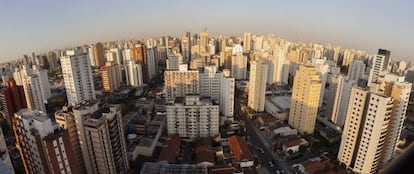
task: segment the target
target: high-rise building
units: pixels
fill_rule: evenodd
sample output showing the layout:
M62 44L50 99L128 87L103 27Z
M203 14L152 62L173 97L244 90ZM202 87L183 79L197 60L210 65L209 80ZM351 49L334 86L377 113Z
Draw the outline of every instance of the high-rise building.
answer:
M117 48L110 48L112 49L108 50L105 52L106 62L113 62L119 65L122 65L123 64L123 60L121 55L121 51Z
M201 31L200 36L200 44L199 42L200 49L200 53L202 53L206 52L209 39L208 36L207 28L205 28Z
M122 125L122 117L121 112L119 106L111 106L109 107L105 107L92 114L90 117L84 120L83 125L85 136L88 154L91 158L90 157L91 163L90 161L91 166L93 173L127 173L129 168L129 164L127 156L126 142Z
M168 54L166 62L166 66L167 70L168 70L172 71L177 70L179 69L179 65L183 64L183 58L181 54L177 54L172 53Z
M390 119L387 136L386 135L381 165L384 166L390 162L396 150L398 141L399 141L402 129L403 129L404 122L406 118L406 110L409 102L410 94L412 86L412 83L408 82L393 80L394 79L398 79L404 76L399 76L392 74L387 74L381 84L382 88L383 89L379 89L384 92L384 94L393 98L393 106ZM387 78L387 75L394 76L394 78Z
M76 125L76 121L75 116L72 110L72 107L63 107L62 110L57 111L55 114L55 118L56 122L62 129L66 130L70 138L69 140L72 147L72 152L78 167L80 173L86 173L86 170L82 154L82 151L78 133Z
M365 63L361 60L354 60L349 67L347 76L349 80L351 80L358 81L365 72L365 67L366 67Z
M2 129L0 129L0 165L0 170L2 174L13 174L15 173L10 157L8 152L8 148L5 141Z
M248 32L244 33L243 44L243 52L250 52L252 47L252 34L250 33L246 33Z
M250 61L250 69L249 82L248 103L248 107L258 112L260 112L264 111L265 96L266 90L266 85L268 69L268 65L267 61L263 60L259 60L261 61Z
M22 109L15 114L14 129L16 140L16 144L19 150L26 173L79 173L78 167L72 152L72 147L69 140L69 136L68 132L57 127L53 124L51 119L47 115L46 113L40 111L28 109Z
M92 49L93 53L94 63L96 67L100 67L104 65L105 61L104 56L104 49L102 43L99 42L97 43L93 45L92 44Z
M337 76L332 77L327 94L326 109L326 115L331 118L330 119L332 122L339 126L343 126L345 123L346 114L348 109L348 105L351 93L352 86L357 82L353 80L349 80L348 77L345 77L341 75L337 75Z
M224 69L222 73L221 79L220 102L220 111L222 115L228 118L229 117L233 117L234 113L234 106L235 86L235 79L230 76L230 70L228 69Z
M239 80L246 79L247 73L247 57L245 56L240 52L234 52L236 53L232 55L231 60L231 75L237 80Z
M289 71L290 63L286 58L283 50L279 49L275 49L275 50L272 57L270 57L269 66L268 84L269 83L288 84Z
M181 39L181 53L183 56L183 62L188 63L190 62L191 58L191 37L190 32L184 32Z
M379 49L378 54L374 57L369 75L368 82L368 86L370 86L372 82L373 82L377 81L379 77L387 72L389 72L388 67L390 56L390 51L381 49Z
M372 83L370 89L357 87L353 87L348 109L346 121L338 157L339 161L355 172L360 173L376 173L378 169L387 165L393 157L399 140L405 118L412 84L408 82L404 82L402 76L390 74L386 74L385 77L378 80Z
M24 86L24 82L28 82L25 80L31 76L35 76L38 77L40 88L40 94L42 98L42 103L47 103L47 99L51 97L51 93L49 81L47 73L47 70L42 69L37 65L33 65L32 69L26 65L23 65L23 68L19 70L17 68L13 75L16 80L17 78L16 83L19 85Z
M366 89L354 86L352 89L345 125L342 135L338 158L339 162L343 164L354 172L359 173L376 173L383 153L387 134L390 125L389 125L393 103L393 98L379 93L369 91Z
M254 50L257 51L262 51L263 47L264 36L256 36L254 39Z
M167 118L167 125L168 135L177 134L181 137L189 138L193 139L199 137L213 137L219 133L219 106L212 101L211 99L207 98L201 98L197 95L187 95L184 97L176 97L174 103L166 106Z
M148 75L149 77L147 78L151 79L154 78L157 72L157 65L158 55L157 48L155 47L150 47L148 48L147 49L147 59Z
M44 101L42 102L47 103L47 98L48 100L51 96L51 91L48 76L47 71L46 69L42 69L38 66L33 66L33 73L39 76L39 80L41 84L40 86L41 88L41 93L43 97Z
M180 70L176 71L165 71L164 73L165 85L167 96L166 95L167 100L173 101L176 97L183 97L188 94L199 94L199 73L198 71L188 70L188 69L187 65L180 65Z
M9 120L10 124L14 116L14 113L18 111L23 108L27 108L27 104L23 86L17 86L15 81L13 80L9 80L11 81L6 82L5 86L7 87L0 89L0 96L1 108L2 112L6 115L3 115Z
M317 114L320 95L321 89L321 81L315 67L311 66L301 65L295 75L293 84L291 104L288 123L300 132L305 133L312 134L314 131L316 118Z
M149 74L148 67L147 50L145 45L141 44L138 44L134 46L136 47L131 48L131 58L133 61L137 61L140 65L141 63L142 69L143 81L144 83L148 83L150 79Z
M119 106L115 105L101 107L96 100L91 100L80 103L73 107L73 113L75 117L75 122L78 133L80 145L87 173L126 173L129 168L126 152L126 148L124 132L122 126L121 114Z
M104 91L108 92L112 92L117 90L120 86L121 82L121 69L119 65L113 62L106 62L105 66L103 66L100 68L100 72L101 74L103 87Z
M10 125L11 125L13 117L14 117L14 113L23 108L27 108L26 101L26 100L23 87L19 86L16 86L16 84L14 80L9 80L11 81L5 82L5 87L0 87L0 111L5 119L8 120Z
M61 57L62 70L65 86L68 102L69 104L73 105L81 101L85 100L96 99L95 93L92 75L92 70L90 65L90 61L88 60L88 56L79 49L68 50L66 56Z
M136 87L143 85L142 68L142 67L138 62L134 61L128 61L127 65L125 67L126 71L125 69L127 84Z
M41 86L40 77L36 75L28 75L30 76L26 76L22 81L25 95L27 104L27 107L34 110L39 110L45 112L46 112L46 107L44 101L48 99L44 99L41 90Z
M200 92L200 96L205 97L209 97L213 100L217 101L218 102L220 101L220 97L221 81L222 74L221 72L217 72L217 70L216 66L212 65L208 66L205 66L203 71L199 73Z
M53 70L57 69L59 65L58 62L58 58L56 53L54 52L48 52L47 56L47 60L49 65L49 69Z

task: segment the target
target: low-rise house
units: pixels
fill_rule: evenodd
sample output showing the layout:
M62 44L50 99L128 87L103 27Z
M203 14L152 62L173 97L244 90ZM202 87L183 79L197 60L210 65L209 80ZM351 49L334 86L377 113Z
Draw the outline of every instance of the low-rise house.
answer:
M254 160L249 148L244 138L239 136L232 136L228 138L229 144L233 156L236 162L242 167L249 167L253 166L254 162Z
M284 137L292 135L297 135L298 133L298 131L297 130L290 127L286 125L285 126L279 127L275 129L273 129L271 135L273 136L271 137L278 135L282 137Z
M330 174L347 174L346 170L334 164L325 156L320 156L322 157L318 157L310 159L298 164L294 164L291 169L295 172L293 173L310 174L317 174L321 173Z
M180 150L181 140L180 136L176 134L172 135L171 135L169 139L164 146L158 158L158 161L166 161L170 163L176 163L177 157Z
M305 139L301 138L296 138L283 142L282 147L283 152L289 155L299 152L301 146L307 146L310 144Z

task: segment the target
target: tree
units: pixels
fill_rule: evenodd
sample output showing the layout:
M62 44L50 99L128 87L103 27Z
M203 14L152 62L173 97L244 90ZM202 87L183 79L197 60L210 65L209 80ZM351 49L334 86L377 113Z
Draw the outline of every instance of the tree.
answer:
M241 128L245 128L246 126L246 122L244 120L240 120L238 123L239 127Z
M226 129L230 129L232 122L231 120L225 120L224 123L224 125Z
M120 105L120 109L123 116L124 115L130 111L131 107L126 103L121 103Z
M299 152L302 153L306 152L307 151L307 147L302 145L300 146L299 147Z

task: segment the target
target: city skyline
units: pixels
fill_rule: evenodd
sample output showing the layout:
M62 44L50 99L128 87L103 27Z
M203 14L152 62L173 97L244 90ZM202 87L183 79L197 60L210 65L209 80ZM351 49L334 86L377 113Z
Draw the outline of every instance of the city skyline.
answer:
M70 4L62 1L56 2L25 2L24 6L19 2L1 1L0 20L4 25L0 30L0 62L6 62L18 59L31 52L40 53L59 48L64 48L101 41L121 40L126 39L156 37L167 35L177 36L185 31L200 32L201 28L207 27L212 36L224 35L228 36L233 35L242 37L243 32L251 32L255 34L264 34L271 33L289 40L311 42L364 50L371 54L375 54L378 47L392 50L391 58L402 60L412 60L410 48L414 41L414 35L405 34L414 29L414 25L408 21L413 12L409 8L413 3L409 1L400 1L396 3L382 1L368 2L358 2L354 1L325 3L321 1L303 2L299 4L292 2L279 2L263 1L252 3L248 1L225 1L192 2L180 1L172 3L166 1L148 2L141 2L91 1L85 2L72 0Z

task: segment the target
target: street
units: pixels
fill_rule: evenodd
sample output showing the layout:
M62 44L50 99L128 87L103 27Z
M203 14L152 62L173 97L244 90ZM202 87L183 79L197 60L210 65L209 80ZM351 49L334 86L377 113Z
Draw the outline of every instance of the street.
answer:
M277 173L278 170L284 170L284 173L290 173L290 171L289 167L285 161L277 155L277 153L272 154L271 150L272 146L261 136L259 131L249 118L241 111L241 98L237 91L236 93L235 106L235 115L238 115L238 119L240 120L244 120L246 123L246 131L249 138L248 141L258 149L263 148L264 152L263 154L261 153L257 153L260 159L262 159L263 162L265 167L266 165L269 172L270 173ZM269 162L273 162L274 166L272 167L270 166Z

